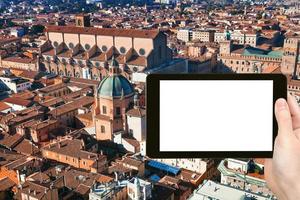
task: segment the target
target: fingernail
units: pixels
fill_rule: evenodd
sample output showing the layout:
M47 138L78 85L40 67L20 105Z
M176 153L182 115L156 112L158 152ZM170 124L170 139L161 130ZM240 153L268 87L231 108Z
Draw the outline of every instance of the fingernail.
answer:
M283 110L287 108L287 104L285 100L283 99L278 99L276 103L277 110Z

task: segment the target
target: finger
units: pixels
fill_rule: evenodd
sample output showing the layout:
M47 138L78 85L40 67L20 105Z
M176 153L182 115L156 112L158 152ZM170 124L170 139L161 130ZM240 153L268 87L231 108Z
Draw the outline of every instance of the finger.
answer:
M289 138L293 133L292 120L288 105L285 99L281 98L277 100L275 104L275 115L277 120L278 126L278 136L284 138Z
M288 94L288 105L291 113L292 119L293 128L294 130L300 128L300 109L298 103L296 101L295 97L291 96L293 95Z
M278 198L282 196L281 193L281 191L277 183L279 182L276 179L276 173L273 172L273 167L272 169L273 163L273 159L266 159L264 165L264 169L265 179L267 183L268 188L275 194Z

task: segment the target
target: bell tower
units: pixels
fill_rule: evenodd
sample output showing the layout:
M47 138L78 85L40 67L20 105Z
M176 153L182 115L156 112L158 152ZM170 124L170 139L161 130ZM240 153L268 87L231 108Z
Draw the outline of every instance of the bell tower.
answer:
M297 67L299 56L299 52L300 38L298 37L289 37L285 39L284 44L284 52L282 58L281 68L281 72L284 74L291 75L295 76L298 70L297 71Z

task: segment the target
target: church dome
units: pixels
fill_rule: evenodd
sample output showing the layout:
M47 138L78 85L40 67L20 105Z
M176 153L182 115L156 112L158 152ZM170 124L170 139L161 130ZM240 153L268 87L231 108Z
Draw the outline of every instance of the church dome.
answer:
M134 95L134 90L130 82L125 77L120 74L113 74L115 75L108 76L103 79L100 84L98 88L98 96L103 97L108 97L119 98L122 96Z

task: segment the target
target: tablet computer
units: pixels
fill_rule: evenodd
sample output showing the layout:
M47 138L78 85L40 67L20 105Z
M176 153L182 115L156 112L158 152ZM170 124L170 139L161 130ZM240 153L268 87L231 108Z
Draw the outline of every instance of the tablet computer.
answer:
M147 76L146 104L147 106L147 126L146 155L152 158L205 158L238 157L249 157L253 158L258 157L263 158L272 157L274 142L278 130L277 123L274 112L274 107L275 101L279 98L287 98L287 81L285 76L281 74L152 74Z

